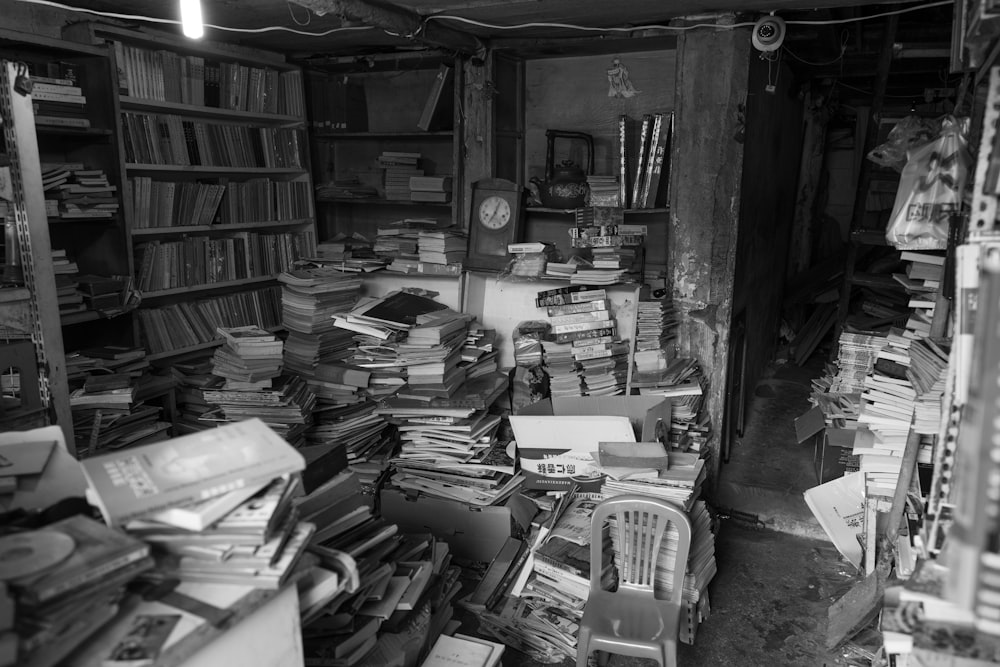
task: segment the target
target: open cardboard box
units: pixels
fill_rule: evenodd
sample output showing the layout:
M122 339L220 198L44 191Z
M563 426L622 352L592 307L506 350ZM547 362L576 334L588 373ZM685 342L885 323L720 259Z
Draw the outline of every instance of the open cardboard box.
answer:
M447 542L452 553L459 558L475 561L492 561L508 538L526 531L537 511L536 505L515 491L503 504L483 507L469 505L456 500L433 497L417 493L409 493L398 488L386 487L380 492L380 505L383 518L398 525L400 531L411 533L432 533L435 537Z
M599 441L665 441L670 426L671 414L671 400L653 396L613 396L609 397L568 397L543 400L526 406L509 419L516 439L520 466L526 477L524 488L566 492L575 482L583 492L598 491L605 478L593 476L591 452L598 452Z
M804 414L794 420L797 442L801 445L811 440L814 448L814 467L817 479L820 484L844 475L851 456L856 431L852 429L826 428L823 412L818 406L814 406Z

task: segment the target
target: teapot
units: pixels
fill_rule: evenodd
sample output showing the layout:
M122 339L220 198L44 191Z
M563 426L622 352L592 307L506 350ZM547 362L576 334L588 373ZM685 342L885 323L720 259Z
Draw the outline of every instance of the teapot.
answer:
M544 207L567 209L577 208L585 206L588 193L587 175L593 172L593 137L585 133L554 130L547 130L546 173L545 181L535 177L530 180L538 187L540 201ZM584 140L587 152L587 166L586 170L569 159L564 159L557 167L554 163L555 143L556 138L576 139Z

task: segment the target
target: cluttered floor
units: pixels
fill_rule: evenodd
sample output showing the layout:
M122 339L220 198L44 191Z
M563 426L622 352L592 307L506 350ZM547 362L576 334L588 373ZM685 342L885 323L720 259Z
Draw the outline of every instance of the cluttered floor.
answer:
M786 363L773 366L755 389L742 438L731 449L729 462L723 465L713 501L721 517L715 546L719 571L709 587L711 614L700 626L693 645L679 644L678 659L682 667L736 666L745 667L823 667L850 664L843 648L837 652L826 650L827 609L856 579L854 571L825 537L802 498L802 492L816 484L812 446L797 444L792 420L808 408L809 380L820 373L817 365L801 368ZM534 667L540 664L513 650L504 654L503 667ZM612 655L609 666L624 667L653 664L643 660ZM476 619L470 616L463 619L463 632L475 631ZM567 661L560 667L569 667L575 663Z

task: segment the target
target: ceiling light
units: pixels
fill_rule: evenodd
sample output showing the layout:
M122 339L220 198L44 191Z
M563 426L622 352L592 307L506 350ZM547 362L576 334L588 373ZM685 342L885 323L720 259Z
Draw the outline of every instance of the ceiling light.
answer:
M204 34L204 29L201 4L201 0L180 0L180 13L182 24L182 31L185 36L192 39L200 39Z

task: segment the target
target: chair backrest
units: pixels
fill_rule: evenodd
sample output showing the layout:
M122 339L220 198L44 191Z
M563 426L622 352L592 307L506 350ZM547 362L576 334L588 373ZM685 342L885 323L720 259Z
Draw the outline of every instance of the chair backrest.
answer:
M668 525L673 524L678 532L678 542L674 564L670 600L680 601L692 535L690 520L684 511L672 503L658 498L634 494L611 497L600 503L593 512L591 529L591 590L600 590L603 549L603 528L608 519L613 517L619 552L619 590L626 589L654 593L656 566L661 553L661 544Z

